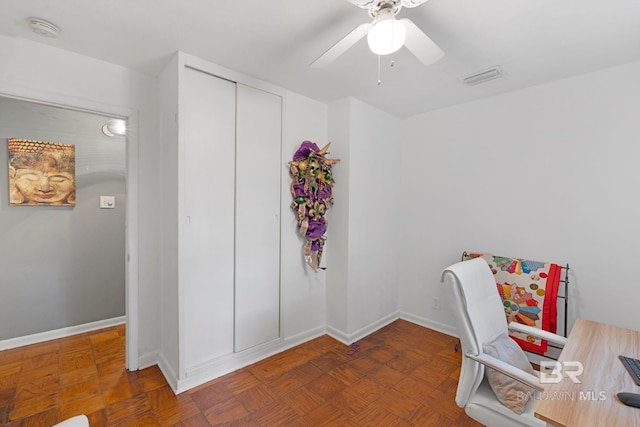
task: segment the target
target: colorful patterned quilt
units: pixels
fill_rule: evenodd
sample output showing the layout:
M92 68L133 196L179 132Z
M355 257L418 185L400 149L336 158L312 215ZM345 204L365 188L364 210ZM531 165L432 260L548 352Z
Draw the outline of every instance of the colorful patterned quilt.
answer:
M531 326L555 333L557 328L557 300L561 269L560 265L516 258L501 257L483 253L467 253L464 260L481 257L487 261L494 275L498 292L503 302L506 317L508 323L512 321ZM542 340L526 334L511 331L511 337L525 350L539 354L546 353L548 345L546 340Z

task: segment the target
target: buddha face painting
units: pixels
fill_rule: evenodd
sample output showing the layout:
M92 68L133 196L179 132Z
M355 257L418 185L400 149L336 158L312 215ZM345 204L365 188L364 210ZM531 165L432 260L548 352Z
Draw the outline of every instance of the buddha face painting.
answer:
M11 205L44 205L75 206L75 145L10 138L8 141L10 202Z

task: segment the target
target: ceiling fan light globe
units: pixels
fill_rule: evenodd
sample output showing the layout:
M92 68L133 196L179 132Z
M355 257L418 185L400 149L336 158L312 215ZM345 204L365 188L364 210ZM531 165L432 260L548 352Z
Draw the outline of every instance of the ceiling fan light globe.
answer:
M403 46L406 38L406 28L403 23L395 19L384 19L374 24L372 28L368 32L367 39L370 50L377 55L386 55L397 51Z

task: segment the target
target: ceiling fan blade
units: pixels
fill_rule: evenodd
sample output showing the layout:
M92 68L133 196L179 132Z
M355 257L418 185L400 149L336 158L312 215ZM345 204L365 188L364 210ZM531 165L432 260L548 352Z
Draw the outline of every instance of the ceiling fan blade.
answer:
M365 9L369 9L375 2L376 4L376 0L347 0L351 3L361 8Z
M421 30L410 20L405 18L400 20L406 26L406 35L405 46L426 66L430 65L438 61L444 56L444 52Z
M416 7L426 2L428 0L401 0L401 4L403 7L412 8Z
M360 25L335 44L309 65L315 68L319 68L327 65L336 59L366 35L371 26L370 23Z

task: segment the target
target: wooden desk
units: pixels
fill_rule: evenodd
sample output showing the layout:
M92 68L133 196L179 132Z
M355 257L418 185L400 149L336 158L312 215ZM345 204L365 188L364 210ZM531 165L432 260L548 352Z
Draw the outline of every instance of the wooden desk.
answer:
M640 393L640 386L636 385L618 358L620 354L640 359L640 332L578 318L568 338L568 343L561 352L558 362L569 361L579 361L584 365L584 372L578 377L582 383L576 384L566 375L558 384L547 384L546 389L534 406L535 416L552 425L568 427L599 426L640 426L640 408L635 408L624 405L617 398L616 394L621 391Z

